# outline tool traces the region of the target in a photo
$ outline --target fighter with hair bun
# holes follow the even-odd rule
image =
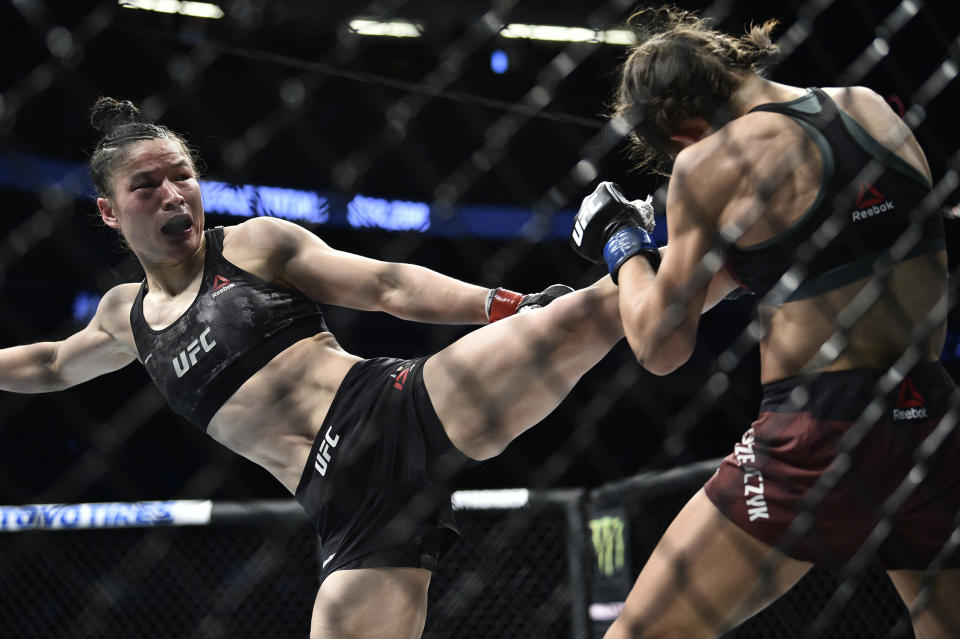
[[[907,126],[879,95],[866,88],[800,88],[766,80],[761,71],[777,57],[770,20],[739,38],[715,30],[694,13],[667,7],[640,11],[632,18],[639,38],[623,64],[615,111],[630,126],[638,165],[671,176],[665,204],[670,246],[658,250],[643,219],[644,202],[628,202],[615,185],[604,183],[582,204],[570,241],[582,256],[607,265],[619,285],[621,315],[627,339],[641,366],[665,375],[690,359],[701,313],[740,288],[757,295],[763,399],[759,416],[714,475],[677,515],[644,567],[607,637],[716,637],[755,614],[793,586],[814,564],[857,571],[876,557],[911,610],[916,635],[928,639],[960,636],[960,515],[960,439],[957,386],[938,361],[946,331],[947,261],[943,221],[927,200],[933,178],[922,150]]]
[[[336,250],[302,227],[276,218],[254,218],[234,226],[204,229],[204,211],[194,154],[179,134],[146,120],[130,102],[101,98],[92,109],[92,123],[104,134],[90,160],[102,221],[120,234],[145,271],[144,281],[117,285],[105,294],[90,324],[65,340],[0,349],[0,390],[34,393],[65,389],[140,360],[173,410],[223,445],[267,469],[299,501],[317,528],[323,555],[321,583],[312,615],[311,638],[420,637],[424,626],[430,573],[457,533],[450,502],[450,479],[458,467],[499,454],[510,442],[553,410],[581,377],[622,338],[616,290],[608,278],[577,292],[558,284],[532,296],[471,285],[415,265],[383,262]],[[386,313],[405,319],[436,323],[486,324],[432,356],[405,360],[383,357],[364,360],[343,350],[328,329],[318,302]]]

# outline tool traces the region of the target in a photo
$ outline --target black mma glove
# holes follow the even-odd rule
[[[538,293],[522,294],[500,288],[492,289],[488,296],[486,304],[487,315],[490,323],[494,322],[514,314],[545,306],[554,300],[573,291],[571,287],[560,284],[555,284]]]
[[[585,198],[575,219],[571,235],[571,245],[576,253],[597,264],[606,263],[613,280],[617,283],[617,273],[624,262],[632,256],[640,254],[650,261],[652,267],[657,271],[660,261],[660,252],[649,234],[655,226],[651,195],[645,201],[638,200],[628,201],[615,183],[605,181],[600,183],[592,194]]]

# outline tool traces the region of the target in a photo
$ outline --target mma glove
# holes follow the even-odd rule
[[[486,310],[489,322],[491,323],[512,315],[545,306],[554,300],[575,290],[567,285],[555,284],[538,293],[522,294],[500,288],[491,289],[486,302]]]
[[[631,257],[639,254],[644,256],[656,272],[660,262],[660,253],[650,234],[655,225],[652,195],[645,200],[627,201],[617,184],[606,181],[599,184],[593,193],[584,199],[576,216],[571,234],[571,245],[574,251],[588,260],[598,264],[606,263],[614,283],[617,283],[617,275],[621,266]]]

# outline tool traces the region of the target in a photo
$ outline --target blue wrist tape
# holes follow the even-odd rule
[[[655,271],[659,265],[660,255],[656,244],[645,230],[639,227],[626,227],[613,234],[604,246],[603,256],[614,283],[617,283],[617,274],[620,268],[629,258],[642,253],[650,262]]]

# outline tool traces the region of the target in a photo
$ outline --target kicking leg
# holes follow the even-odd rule
[[[792,587],[810,568],[811,564],[792,559],[750,536],[724,517],[700,489],[679,513],[657,545],[630,592],[620,616],[608,630],[605,639],[668,638],[700,639],[716,637],[760,611]]]
[[[417,568],[364,568],[337,571],[326,578],[319,589],[312,615],[310,639],[418,639],[422,634],[425,623],[427,606],[427,591],[431,575],[430,571]]]
[[[513,439],[548,415],[566,396],[582,375],[597,363],[623,336],[619,313],[617,288],[607,276],[593,285],[561,297],[542,309],[516,315],[476,330],[427,360],[424,369],[424,381],[434,407],[452,442],[465,454],[475,459],[485,459],[500,453]]]

